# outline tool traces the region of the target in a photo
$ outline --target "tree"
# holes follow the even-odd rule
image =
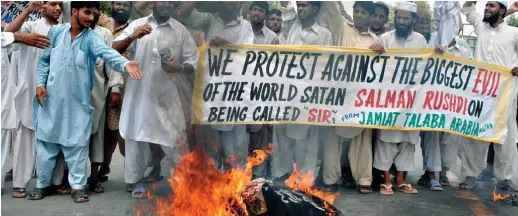
[[[512,15],[506,19],[508,19],[508,25],[516,27],[518,27],[518,17],[514,15]]]

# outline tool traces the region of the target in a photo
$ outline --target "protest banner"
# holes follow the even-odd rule
[[[299,46],[235,45],[228,45],[221,47],[203,47],[199,48],[200,60],[197,67],[193,105],[193,115],[194,123],[201,124],[305,124],[329,126],[343,126],[403,130],[442,131],[489,142],[502,143],[506,136],[511,104],[516,96],[516,89],[510,69],[459,57],[447,53],[437,54],[431,49],[415,49],[411,50],[391,49],[380,55],[368,49],[353,49],[334,47]]]
[[[13,21],[16,17],[22,13],[24,9],[28,6],[30,2],[28,1],[3,1],[1,2],[2,6],[1,12],[2,16],[1,18],[2,20],[2,27],[6,26]],[[31,21],[36,20],[41,18],[41,12],[37,12],[39,13],[33,13],[29,15],[28,20],[29,21]]]

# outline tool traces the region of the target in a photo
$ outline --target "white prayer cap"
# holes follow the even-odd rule
[[[409,2],[405,2],[401,1],[403,2],[398,2],[396,6],[396,10],[403,10],[415,13],[417,13],[417,5],[413,3]]]
[[[506,10],[508,7],[508,1],[497,1],[500,3],[505,6]]]

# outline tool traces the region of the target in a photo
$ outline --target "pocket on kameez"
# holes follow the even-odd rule
[[[83,69],[87,69],[88,67],[88,60],[87,56],[83,51],[79,50],[78,49],[77,55],[76,55],[74,60],[75,66],[76,66]]]

